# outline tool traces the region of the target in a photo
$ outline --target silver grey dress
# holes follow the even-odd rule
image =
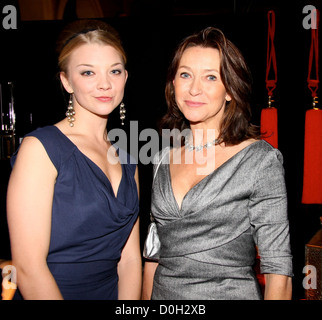
[[[153,184],[151,212],[157,224],[157,228],[161,244],[159,265],[155,273],[152,296],[152,300],[183,300],[187,299],[204,300],[262,299],[261,292],[253,268],[256,255],[255,244],[258,248],[261,261],[261,272],[292,276],[292,258],[290,250],[288,217],[287,216],[287,199],[281,153],[262,139],[243,149],[193,187],[185,196],[180,210],[173,194],[169,169],[169,155],[163,156],[163,162],[158,168]]]

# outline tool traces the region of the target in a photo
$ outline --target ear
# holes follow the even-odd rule
[[[127,82],[128,76],[128,72],[129,71],[125,70],[125,84]]]
[[[63,86],[67,92],[71,94],[72,92],[73,94],[73,90],[70,84],[66,74],[65,72],[60,72],[60,79],[62,83]]]
[[[227,102],[231,101],[232,100],[231,96],[227,93],[225,98]]]

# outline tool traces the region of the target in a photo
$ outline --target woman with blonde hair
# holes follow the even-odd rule
[[[17,154],[13,158],[13,168],[8,187],[7,203],[8,219],[13,264],[17,271],[18,288],[15,298],[32,299],[139,299],[141,288],[141,259],[139,242],[138,195],[138,175],[137,166],[129,159],[129,155],[109,141],[106,125],[111,112],[120,105],[121,122],[124,122],[124,105],[122,101],[127,78],[126,57],[118,35],[115,30],[104,22],[81,20],[67,26],[59,40],[59,57],[60,77],[63,87],[70,96],[66,118],[54,125],[38,129],[28,134],[23,140]]]

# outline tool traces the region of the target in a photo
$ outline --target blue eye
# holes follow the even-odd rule
[[[190,75],[188,73],[184,72],[183,71],[180,75],[181,78],[189,78]]]
[[[111,73],[117,75],[121,74],[122,72],[122,70],[118,69],[114,69],[116,70],[112,70]]]
[[[81,75],[86,76],[90,76],[94,73],[91,71],[85,71],[81,73]]]
[[[215,76],[211,75],[210,74],[207,78],[212,81],[214,81],[218,78]]]

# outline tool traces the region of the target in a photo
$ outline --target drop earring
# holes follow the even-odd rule
[[[125,114],[126,112],[125,108],[125,104],[122,102],[120,105],[120,113],[121,125],[124,125]]]
[[[68,109],[66,113],[66,116],[69,123],[70,127],[73,127],[74,125],[75,118],[74,116],[76,113],[73,106],[73,94],[70,94],[69,102],[68,107]]]

